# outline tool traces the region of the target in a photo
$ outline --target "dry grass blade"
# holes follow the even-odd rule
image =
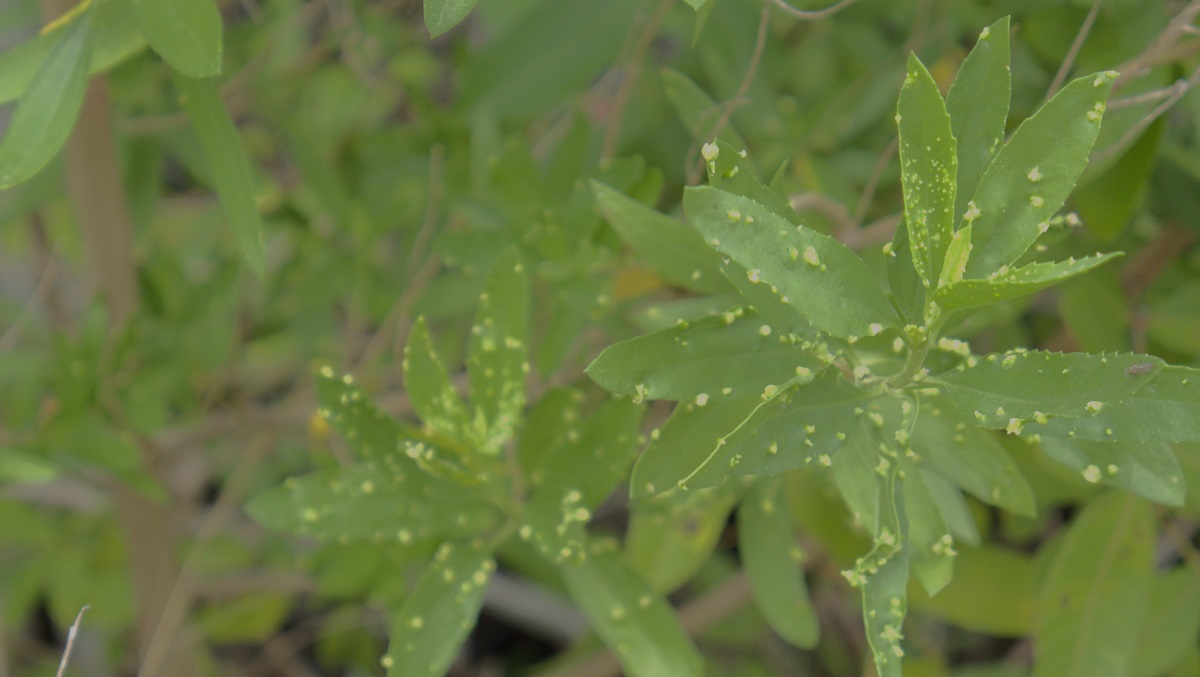
[[[68,632],[66,644],[56,673],[56,677],[62,677],[65,673],[84,614],[90,607],[86,605],[81,608]]]

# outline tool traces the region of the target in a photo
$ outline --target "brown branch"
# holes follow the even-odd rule
[[[749,65],[734,95],[722,107],[720,116],[709,132],[699,140],[695,141],[689,151],[686,162],[688,168],[687,181],[690,185],[697,183],[704,166],[702,159],[698,158],[699,149],[701,144],[716,137],[729,122],[736,106],[743,101],[754,79],[764,51],[769,23],[769,7],[765,3],[762,7],[756,40]]]
[[[1101,0],[1094,0],[1092,5],[1051,83],[1045,96],[1047,100],[1055,94],[1065,81],[1086,39],[1095,23],[1101,4]]]
[[[644,64],[648,50],[667,11],[673,4],[673,0],[660,0],[659,4],[643,24],[640,34],[634,47],[621,82],[614,96],[612,106],[609,112],[600,155],[601,161],[612,159],[616,153],[618,140],[622,119],[634,86]]]

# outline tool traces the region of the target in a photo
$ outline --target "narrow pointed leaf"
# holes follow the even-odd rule
[[[928,464],[928,469],[987,503],[1024,516],[1033,517],[1037,513],[1033,490],[1008,453],[988,431],[979,429],[965,418],[960,418],[953,406],[943,398],[931,398],[926,400],[913,432],[912,445],[918,456]]]
[[[495,454],[512,436],[526,401],[525,382],[528,371],[528,276],[517,249],[513,247],[501,254],[495,262],[479,299],[466,364],[469,377],[469,398],[472,415],[472,426],[483,452]]]
[[[687,188],[684,201],[689,219],[712,246],[747,269],[752,281],[764,283],[786,303],[795,308],[818,329],[843,338],[856,338],[876,334],[899,323],[899,319],[866,265],[853,251],[831,238],[807,228],[795,226],[754,201],[709,187]]]
[[[627,475],[630,465],[636,457],[639,445],[639,432],[644,409],[627,399],[613,399],[604,403],[576,429],[575,437],[548,459],[536,480],[536,486],[572,490],[580,494],[578,501],[581,506],[589,510],[594,509],[608,499],[617,486]]]
[[[691,579],[708,560],[727,526],[729,515],[742,492],[742,487],[732,482],[715,488],[694,490],[661,500],[643,502],[631,514],[624,542],[624,557],[630,567],[657,592],[667,595]]]
[[[906,542],[912,572],[930,596],[935,595],[945,587],[952,578],[955,552],[953,538],[942,518],[940,508],[927,488],[916,468],[908,467],[906,471],[903,496],[908,529]]]
[[[1138,629],[1145,613],[1154,575],[1155,539],[1154,515],[1146,502],[1127,494],[1114,492],[1102,495],[1088,504],[1069,527],[1060,548],[1049,565],[1040,594],[1035,641],[1033,677],[1125,677],[1137,652]]]
[[[135,22],[129,20],[131,0],[107,0],[89,5],[91,29],[91,45],[87,73],[92,74],[107,71],[135,54],[145,46],[146,42],[137,29]],[[44,32],[0,53],[0,105],[18,99],[29,87],[44,64],[47,56],[62,39],[64,34],[76,23],[72,21],[59,24]]]
[[[1026,428],[1027,432],[1045,435],[1103,441],[1156,442],[1176,442],[1200,440],[1200,369],[1176,366],[1161,367],[1157,358],[1143,356],[1142,360],[1125,370],[1130,379],[1146,382],[1145,386],[1123,402],[1102,410],[1094,416],[1080,419],[1052,418],[1044,425],[1035,422]]]
[[[694,400],[701,403],[760,394],[767,385],[783,383],[796,375],[798,368],[814,374],[824,368],[824,362],[806,351],[804,343],[793,345],[786,334],[771,327],[764,319],[737,308],[716,316],[685,323],[610,346],[587,368],[586,373],[597,383],[611,392],[630,395],[638,399]]]
[[[577,490],[552,486],[539,489],[530,497],[525,506],[525,512],[517,532],[519,538],[530,545],[544,559],[556,565],[580,562],[585,555],[587,535],[584,526],[590,517],[590,511],[582,505],[582,494]]]
[[[254,192],[254,182],[250,164],[234,123],[220,98],[215,79],[197,79],[176,75],[173,80],[181,104],[201,145],[215,191],[232,228],[244,262],[256,276],[262,277],[264,270],[264,248],[261,221]]]
[[[624,242],[636,252],[639,260],[674,285],[704,293],[717,294],[730,292],[729,285],[720,272],[717,255],[705,244],[703,239],[695,229],[679,219],[665,215],[604,184],[593,181],[592,186],[598,209]]]
[[[439,677],[445,674],[457,655],[461,644],[475,624],[490,577],[497,565],[488,552],[476,544],[443,543],[394,618],[387,653],[382,661],[389,677]]]
[[[631,494],[635,502],[677,490],[681,482],[709,458],[719,438],[730,433],[747,419],[762,401],[760,397],[745,397],[711,403],[703,407],[691,402],[679,403],[662,426],[651,433],[650,442],[635,464],[630,482]]]
[[[398,453],[400,441],[416,432],[400,424],[375,406],[357,386],[349,375],[338,378],[330,368],[324,367],[315,377],[316,392],[319,404],[318,415],[343,437],[358,458],[379,468],[395,466],[403,472],[415,470],[411,460],[406,455]]]
[[[897,226],[892,241],[885,248],[887,278],[894,302],[905,322],[916,325],[923,325],[927,292],[915,268],[913,263],[906,223],[902,220]]]
[[[804,552],[796,542],[781,480],[777,478],[766,478],[754,483],[738,511],[739,552],[756,602],[772,629],[785,640],[798,647],[811,649],[816,647],[819,637],[819,624],[805,581],[803,568]]]
[[[570,435],[578,435],[580,430],[576,426],[580,419],[580,405],[584,398],[583,392],[576,389],[556,389],[549,391],[533,404],[523,418],[522,429],[519,434],[517,446],[517,456],[530,484],[535,486],[541,483],[547,462],[568,445]]]
[[[780,385],[778,395],[763,398],[753,413],[742,424],[709,442],[710,456],[684,480],[690,486],[715,486],[730,476],[743,475],[766,476],[814,464],[825,465],[842,446],[846,437],[854,428],[861,414],[856,414],[855,409],[866,405],[876,396],[859,389],[841,379],[839,375],[829,374],[803,385]]]
[[[87,83],[92,31],[90,11],[86,11],[66,28],[45,58],[29,86],[21,96],[0,146],[0,191],[29,179],[46,166],[66,143],[81,108]]]
[[[987,168],[967,208],[964,221],[974,226],[974,248],[967,270],[967,277],[976,278],[984,277],[1020,258],[1044,230],[1044,225],[1063,204],[1086,165],[1090,151],[1098,133],[1107,98],[1117,74],[1111,71],[1079,78],[1063,88],[1035,114],[1023,122]]]
[[[413,409],[421,419],[425,428],[453,440],[464,441],[468,420],[466,409],[454,388],[433,346],[425,317],[418,317],[411,330],[403,355],[404,387],[409,396]]]
[[[424,0],[424,16],[426,25],[432,37],[436,37],[446,32],[461,22],[470,12],[476,4],[478,0]]]
[[[904,219],[908,229],[909,245],[915,268],[925,287],[933,287],[937,283],[954,228],[954,213],[957,173],[956,145],[945,103],[931,74],[914,54],[910,54],[907,73],[900,93],[896,119],[899,127],[899,153],[904,203]]]
[[[1183,506],[1185,487],[1179,464],[1168,445],[1163,442],[1101,442],[1042,437],[1041,447],[1051,458],[1080,473],[1089,482],[1100,482],[1123,488],[1157,503],[1174,506]]]
[[[579,605],[595,631],[614,652],[627,673],[633,677],[699,677],[703,672],[703,661],[695,646],[685,633],[671,607],[627,566],[616,551],[615,544],[602,543],[595,546],[582,563],[575,566],[567,565],[560,569],[571,595]]]
[[[295,534],[327,540],[363,540],[409,544],[464,537],[498,526],[503,516],[480,495],[449,482],[413,471],[385,476],[373,465],[361,464],[290,478],[281,485],[258,494],[247,504],[247,512],[257,521],[265,526]]]
[[[943,522],[954,536],[971,545],[980,545],[979,529],[974,516],[961,490],[936,472],[922,468],[917,474],[926,491],[937,506]]]
[[[880,519],[880,493],[876,469],[879,465],[880,458],[874,446],[873,434],[867,424],[854,425],[837,456],[830,458],[833,480],[855,525],[860,525],[868,537],[873,538],[877,535]]]
[[[858,561],[848,576],[862,594],[864,623],[868,642],[871,648],[879,677],[901,677],[904,652],[902,645],[904,620],[907,612],[907,593],[909,570],[909,556],[905,541],[906,527],[901,482],[894,469],[885,477],[879,477],[880,522],[872,550]]]
[[[956,220],[961,218],[985,171],[1003,142],[1011,92],[1009,17],[1004,17],[982,31],[974,47],[964,61],[947,94],[946,103],[958,149],[958,172],[956,204],[954,214]]]
[[[222,66],[222,28],[220,12],[213,0],[133,0],[134,15],[140,30],[152,47],[170,66],[183,75],[195,78],[216,76],[220,74]]]
[[[938,289],[934,299],[946,310],[956,310],[979,306],[1021,297],[1053,285],[1090,270],[1122,254],[1118,252],[1056,262],[1034,263],[983,279],[960,279]],[[968,232],[969,226],[957,232]]]
[[[949,398],[963,415],[973,417],[977,425],[1020,432],[1026,422],[1035,421],[1051,416],[1081,418],[1094,415],[1129,398],[1148,383],[1163,364],[1161,360],[1144,355],[1122,354],[1051,353],[1040,351],[1015,351],[1003,354],[992,354],[970,366],[939,376],[937,380]],[[1140,377],[1132,376],[1127,370],[1148,363],[1150,372]]]

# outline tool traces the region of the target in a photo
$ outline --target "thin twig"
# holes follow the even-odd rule
[[[622,80],[613,98],[612,107],[609,111],[600,157],[602,161],[611,159],[615,155],[623,116],[634,86],[640,73],[648,51],[667,10],[674,4],[672,0],[660,0],[659,4],[645,22],[631,55]]]
[[[819,10],[803,10],[793,7],[785,0],[772,0],[775,5],[789,15],[796,18],[807,21],[813,21],[822,19],[832,15],[854,4],[858,0],[842,0],[826,8]]]
[[[76,618],[68,632],[65,648],[61,658],[59,666],[56,673],[56,677],[62,677],[65,673],[84,614],[90,607],[85,604],[78,613]]]
[[[1101,4],[1101,0],[1094,0],[1092,6],[1081,25],[1079,30],[1055,76],[1050,85],[1045,98],[1049,99],[1055,94],[1065,81],[1080,51],[1096,20]]]
[[[862,225],[883,174],[898,151],[898,136],[894,136],[890,144],[879,157],[865,186],[854,211],[854,221],[856,225]]]
[[[734,96],[722,107],[721,115],[708,133],[701,140],[693,142],[686,161],[688,168],[688,184],[697,184],[704,165],[698,156],[700,144],[716,137],[729,122],[736,104],[743,100],[749,89],[759,66],[765,46],[769,21],[769,6],[764,3],[762,7],[756,41],[750,62]]]

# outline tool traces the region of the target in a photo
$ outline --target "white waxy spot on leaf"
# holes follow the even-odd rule
[[[803,253],[804,260],[811,266],[816,267],[821,265],[819,255],[815,248],[811,246],[807,246]]]
[[[1029,203],[1031,207],[1038,208],[1042,207],[1045,201],[1041,196],[1035,195],[1029,198]]]
[[[1084,479],[1091,483],[1096,483],[1100,481],[1101,477],[1101,471],[1096,465],[1088,465],[1082,472]]]
[[[1103,402],[1095,401],[1089,401],[1085,406],[1086,410],[1091,414],[1097,414],[1102,410],[1103,406]]]
[[[708,396],[705,392],[697,395],[695,399],[695,403],[699,406],[705,406],[708,400]]]
[[[1027,174],[1028,181],[1035,183],[1039,182],[1042,178],[1042,174],[1041,174],[1038,166],[1034,166]]]
[[[701,153],[706,162],[711,162],[716,160],[719,155],[719,148],[716,143],[706,143],[702,146]]]
[[[875,336],[883,331],[883,326],[879,323],[871,323],[868,328],[871,336]]]
[[[764,337],[770,336],[772,330],[770,326],[765,324],[760,326],[759,330],[759,334]]]

